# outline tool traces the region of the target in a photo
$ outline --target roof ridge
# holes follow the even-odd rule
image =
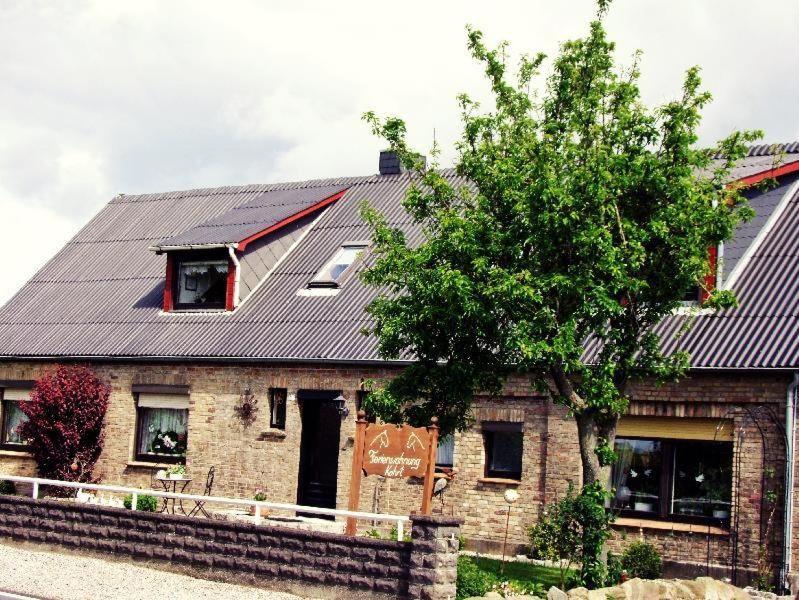
[[[793,142],[781,143],[761,144],[749,145],[747,152],[746,157],[771,156],[781,154],[788,154],[799,153],[799,140]],[[719,151],[713,154],[713,159],[721,159],[725,157],[724,153]]]
[[[273,183],[254,183],[238,185],[188,189],[159,192],[150,192],[138,194],[128,194],[120,193],[112,199],[111,203],[117,204],[167,199],[176,200],[188,197],[270,192],[275,191],[321,187],[336,185],[357,185],[371,182],[380,175],[364,175],[362,176],[348,176],[277,182]]]

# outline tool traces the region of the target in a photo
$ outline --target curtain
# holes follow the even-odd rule
[[[140,438],[138,452],[142,454],[154,454],[185,455],[187,432],[188,410],[184,409],[140,408]]]
[[[439,440],[436,459],[436,465],[443,466],[452,466],[454,463],[454,435],[449,435]]]
[[[27,417],[22,411],[18,401],[6,401],[3,403],[4,409],[4,426],[5,436],[4,443],[24,443],[18,432],[18,428],[23,422],[27,421]]]
[[[617,460],[614,464],[612,474],[612,487],[615,491],[614,506],[619,508],[624,506],[629,501],[630,495],[630,490],[626,486],[627,478],[634,454],[634,442],[627,440],[617,440],[615,450],[617,456]]]

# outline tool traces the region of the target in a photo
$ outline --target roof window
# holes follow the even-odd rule
[[[336,288],[340,286],[345,276],[348,272],[360,253],[369,245],[365,242],[349,242],[342,245],[337,251],[332,258],[316,275],[309,284],[309,288]]]

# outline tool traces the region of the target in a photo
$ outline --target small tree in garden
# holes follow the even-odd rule
[[[100,455],[103,445],[103,424],[108,405],[109,389],[90,369],[80,366],[62,366],[36,382],[29,402],[21,403],[21,409],[29,419],[20,426],[20,431],[37,463],[39,474],[45,478],[69,481],[92,482],[94,466]]]
[[[628,410],[627,382],[638,376],[672,381],[684,373],[689,363],[686,353],[663,356],[654,326],[681,305],[684,295],[710,272],[709,249],[729,238],[739,222],[752,214],[739,187],[725,185],[731,170],[760,132],[735,132],[711,148],[696,147],[702,110],[711,97],[702,89],[698,68],[688,69],[679,98],[652,110],[640,98],[638,56],[626,70],[615,65],[614,44],[607,38],[601,19],[610,1],[599,0],[599,16],[585,38],[564,43],[550,75],[537,90],[533,87],[545,57],[522,58],[515,78],[508,70],[505,46],[488,48],[479,30],[468,31],[468,50],[483,67],[493,93],[494,109],[486,113],[466,95],[460,97],[464,133],[458,145],[457,174],[472,185],[458,185],[434,168],[428,168],[406,143],[404,122],[396,118],[380,119],[368,112],[366,119],[409,168],[411,184],[403,205],[420,232],[412,243],[373,208],[364,205],[363,216],[373,229],[375,261],[363,278],[382,292],[369,308],[381,357],[395,359],[413,355],[415,362],[366,400],[367,408],[385,420],[425,424],[432,415],[439,416],[443,434],[468,426],[473,398],[478,391],[499,394],[505,377],[514,371],[531,373],[576,420],[585,497],[604,510],[618,418]],[[594,555],[583,555],[584,584],[595,587],[605,580],[601,532],[592,535]],[[730,291],[708,290],[707,308],[729,307],[736,301]]]

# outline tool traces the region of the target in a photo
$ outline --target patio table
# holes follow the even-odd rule
[[[164,478],[156,477],[155,479],[160,482],[166,492],[181,493],[185,492],[192,479],[184,477],[177,478],[169,477]],[[164,497],[163,504],[160,512],[174,514],[181,513],[185,515],[187,514],[182,504],[182,499]]]

